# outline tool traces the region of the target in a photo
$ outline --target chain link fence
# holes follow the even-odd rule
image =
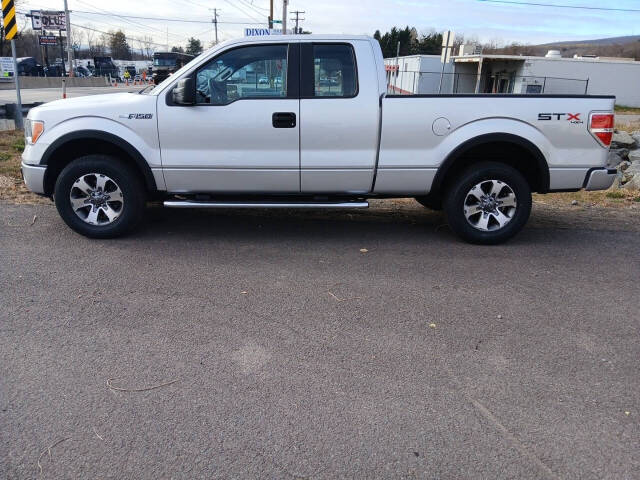
[[[562,95],[587,94],[589,79],[562,78],[545,76],[519,76],[508,74],[484,74],[480,76],[466,73],[446,73],[426,71],[387,72],[388,93],[399,95],[430,94],[557,94]]]

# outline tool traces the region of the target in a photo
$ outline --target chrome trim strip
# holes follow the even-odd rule
[[[311,209],[315,208],[324,209],[342,209],[369,208],[369,202],[317,202],[301,203],[279,202],[239,202],[191,201],[174,201],[170,201],[164,201],[164,206],[171,208],[279,208],[302,209]]]

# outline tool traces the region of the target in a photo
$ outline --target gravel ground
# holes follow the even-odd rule
[[[371,210],[351,213],[186,211],[150,210],[143,228],[130,237],[112,241],[90,241],[66,229],[51,205],[0,205],[0,478],[251,478],[640,479],[639,327],[640,229],[639,209],[569,208],[536,204],[530,225],[510,243],[490,248],[463,244],[450,233],[441,215],[407,203],[376,202]]]

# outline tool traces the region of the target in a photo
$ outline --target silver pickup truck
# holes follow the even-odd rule
[[[451,228],[465,240],[485,244],[502,242],[517,233],[525,224],[531,211],[531,192],[608,189],[616,174],[605,167],[612,137],[614,97],[571,95],[388,95],[383,59],[378,43],[369,37],[300,35],[245,38],[221,43],[193,60],[161,84],[139,93],[124,93],[60,100],[30,110],[25,131],[27,142],[22,165],[24,180],[31,191],[52,197],[63,220],[78,233],[95,238],[115,237],[129,231],[142,219],[147,199],[162,200],[167,208],[364,208],[370,198],[413,197],[428,208],[444,209]]]

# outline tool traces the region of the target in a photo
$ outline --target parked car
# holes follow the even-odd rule
[[[94,67],[93,74],[96,76],[110,76],[113,78],[119,77],[118,68],[115,64],[110,56],[95,56],[94,59]]]
[[[47,67],[44,68],[44,75],[47,77],[62,77],[63,73],[62,66],[57,64],[52,64]]]
[[[486,244],[503,242],[522,229],[531,213],[532,193],[607,189],[613,182],[617,171],[606,166],[614,125],[614,96],[571,95],[388,95],[382,52],[376,39],[357,36],[317,36],[268,38],[252,37],[222,43],[184,67],[161,85],[142,92],[83,97],[52,102],[29,110],[25,131],[27,142],[22,159],[22,171],[28,189],[53,198],[63,220],[78,233],[95,238],[115,237],[133,229],[143,215],[147,198],[160,199],[169,208],[366,208],[370,198],[414,197],[425,206],[445,211],[451,229],[467,241]],[[256,98],[255,77],[240,73],[253,70],[256,64],[287,75],[286,89],[267,89]]]
[[[31,57],[23,57],[17,59],[18,75],[23,76],[44,76],[44,68],[35,58]]]
[[[92,75],[91,71],[86,67],[82,66],[76,66],[78,67],[74,67],[74,76],[79,77],[91,77]]]

